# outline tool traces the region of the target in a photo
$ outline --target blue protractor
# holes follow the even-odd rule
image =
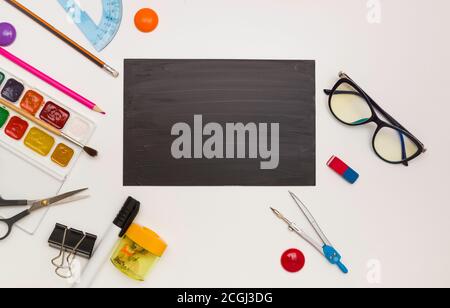
[[[101,20],[99,24],[96,24],[88,14],[83,10],[79,6],[74,0],[57,0],[74,22],[97,51],[101,51],[113,40],[119,29],[123,13],[122,0],[102,0],[103,10]]]

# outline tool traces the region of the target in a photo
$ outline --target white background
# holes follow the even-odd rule
[[[128,279],[106,263],[95,284],[99,287],[391,287],[450,286],[449,203],[449,128],[450,104],[448,98],[450,64],[448,36],[450,3],[446,0],[421,1],[403,0],[381,0],[381,24],[368,23],[366,0],[152,0],[125,0],[123,21],[117,37],[101,54],[102,58],[122,72],[124,58],[313,59],[317,61],[317,188],[290,188],[306,202],[329,238],[342,254],[351,274],[344,276],[302,240],[287,231],[286,226],[274,217],[267,207],[275,206],[312,234],[311,229],[288,195],[288,188],[126,188],[122,187],[123,80],[110,77],[4,2],[0,0],[0,20],[13,22],[18,32],[18,39],[9,50],[93,100],[108,112],[106,118],[91,112],[7,61],[0,58],[0,66],[25,78],[32,84],[92,118],[99,127],[91,143],[101,151],[98,159],[83,156],[66,186],[66,190],[89,186],[91,198],[52,209],[35,235],[30,236],[17,229],[8,240],[0,244],[0,287],[67,287],[67,283],[54,275],[50,260],[58,252],[48,247],[46,242],[56,222],[99,235],[107,228],[129,194],[140,200],[143,206],[137,221],[157,231],[170,244],[166,254],[145,283],[138,283]],[[333,85],[340,70],[345,70],[380,104],[425,143],[429,151],[407,167],[386,165],[374,155],[370,146],[373,127],[351,128],[341,125],[330,115],[322,89]],[[57,1],[21,1],[83,45],[90,47],[78,29],[67,21]],[[134,28],[133,17],[138,8],[150,6],[159,12],[161,22],[157,32],[142,35]],[[355,186],[349,185],[327,168],[325,163],[332,154],[340,156],[362,175]],[[306,268],[298,274],[288,274],[281,268],[279,260],[283,251],[296,246],[306,254]],[[381,284],[371,284],[368,278],[370,260],[377,260],[381,266]],[[100,1],[82,0],[83,6],[100,16]],[[5,192],[10,196],[24,197],[27,188],[17,185],[16,191]]]

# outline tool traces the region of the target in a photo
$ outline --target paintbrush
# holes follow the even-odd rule
[[[73,138],[67,135],[63,132],[55,128],[49,124],[35,117],[26,111],[7,101],[0,97],[0,103],[10,109],[17,113],[26,118],[30,121],[54,134],[63,138],[67,140],[77,146],[83,149],[88,155],[95,158],[98,154],[97,150],[96,150],[84,145]]]

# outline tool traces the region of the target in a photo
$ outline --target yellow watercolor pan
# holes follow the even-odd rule
[[[37,153],[43,156],[47,156],[49,154],[55,143],[55,139],[46,133],[39,129],[33,126],[28,133],[24,141],[25,145]]]
[[[51,158],[53,162],[54,162],[62,167],[67,167],[72,159],[74,155],[74,150],[66,145],[62,143],[59,143],[53,153]]]

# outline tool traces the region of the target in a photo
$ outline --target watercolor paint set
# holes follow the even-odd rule
[[[28,85],[20,79],[0,67],[0,146],[4,147],[60,181],[64,181],[70,173],[82,151],[79,147],[73,145],[62,138],[29,121],[1,103],[5,100],[16,105],[30,114],[69,135],[81,143],[86,143],[94,133],[96,127],[94,123],[85,117],[38,90]]]
[[[45,197],[49,195],[58,194],[74,167],[83,150],[66,139],[37,124],[6,105],[11,105],[20,111],[24,111],[52,127],[69,135],[78,142],[87,143],[95,131],[96,127],[95,123],[36,88],[31,86],[22,79],[12,74],[0,67],[0,191],[0,195],[5,198],[9,197],[8,192],[17,190],[17,186],[23,187],[24,194],[31,198],[37,196]],[[30,234],[34,234],[45,216],[46,211],[42,211],[38,214],[28,217],[19,223],[18,227]],[[16,208],[1,207],[0,212],[0,217],[8,217],[18,213]]]

